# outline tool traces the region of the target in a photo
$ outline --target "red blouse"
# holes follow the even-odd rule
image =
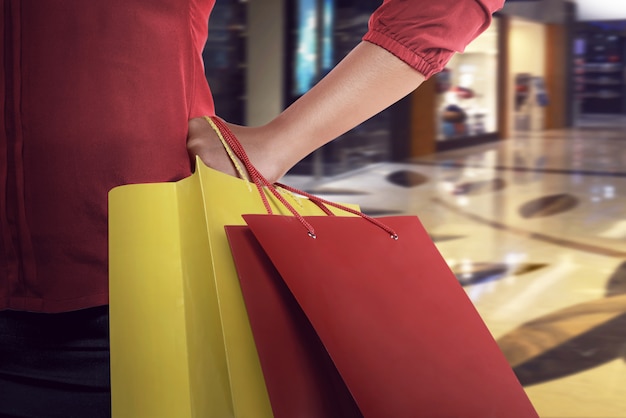
[[[187,120],[214,112],[211,93],[204,77],[201,53],[206,39],[208,18],[215,0],[2,0],[0,19],[3,24],[0,45],[0,271],[0,309],[57,312],[108,304],[107,249],[107,192],[115,186],[131,183],[175,181],[191,174],[186,148]],[[504,0],[386,0],[371,18],[370,29],[363,39],[387,49],[428,77],[442,68],[454,52],[460,50],[490,24],[491,13],[501,7]]]

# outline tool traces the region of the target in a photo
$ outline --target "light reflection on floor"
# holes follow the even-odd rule
[[[525,133],[510,140],[433,155],[404,164],[380,163],[351,174],[311,184],[309,179],[287,176],[285,182],[304,188],[320,188],[331,200],[360,204],[364,211],[372,214],[401,213],[418,215],[461,282],[518,375],[541,417],[626,417],[626,130],[622,128],[608,130],[596,126],[569,130]],[[405,179],[414,184],[397,184]]]

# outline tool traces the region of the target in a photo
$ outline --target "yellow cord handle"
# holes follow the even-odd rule
[[[233,164],[240,178],[246,180],[250,183],[250,179],[247,172],[242,169],[237,158],[230,147],[227,143],[222,134],[222,133],[216,125],[211,118],[205,115],[203,117],[209,124],[216,133]]]
[[[228,144],[219,128],[211,118],[211,117],[205,115],[203,117],[209,124],[216,133],[233,164],[240,178],[248,181],[247,185],[250,192],[252,189],[250,184],[251,182],[250,178],[247,172],[240,166],[238,158],[234,154],[233,150],[231,148]],[[303,208],[303,204],[300,199],[298,195],[292,192],[281,187],[275,187],[279,192],[292,198],[294,202]]]

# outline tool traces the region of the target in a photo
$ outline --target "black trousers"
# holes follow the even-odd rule
[[[29,418],[111,418],[110,395],[108,307],[103,306],[67,313],[49,314],[7,311],[0,312],[0,417]]]

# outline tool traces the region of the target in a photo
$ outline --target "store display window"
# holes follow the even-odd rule
[[[574,63],[575,83],[574,87],[579,112],[585,114],[622,114],[626,108],[626,86],[624,69],[626,65],[626,20],[622,21],[588,22],[579,23],[578,32],[574,44]]]
[[[467,47],[465,52],[454,56],[443,71],[436,76],[437,86],[437,124],[438,129],[437,141],[446,141],[477,137],[497,133],[497,120],[498,38],[498,23],[496,18],[490,28],[482,34]]]

